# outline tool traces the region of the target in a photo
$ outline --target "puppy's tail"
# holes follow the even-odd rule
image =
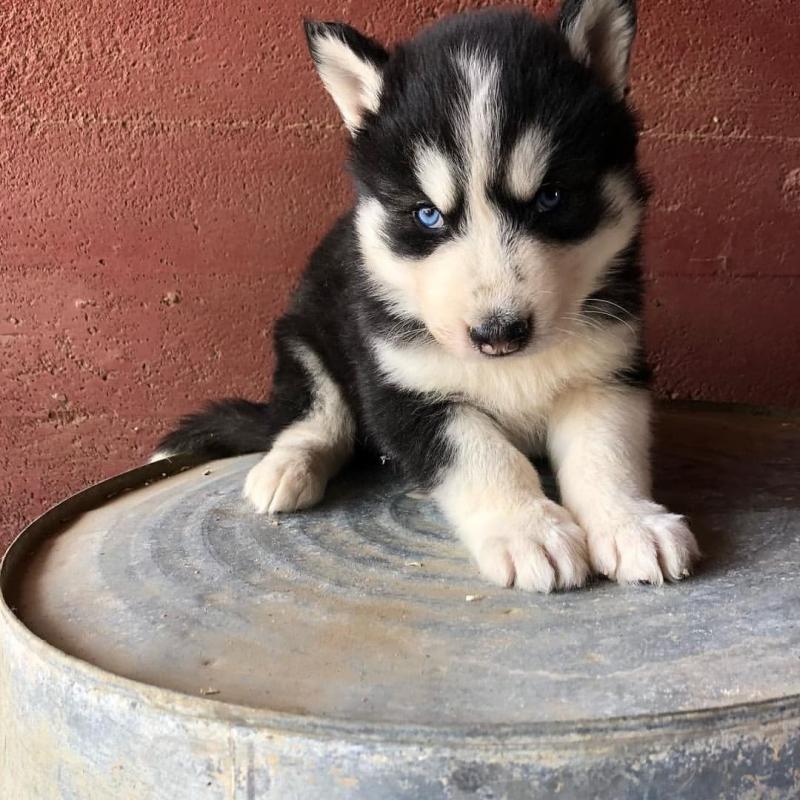
[[[242,399],[228,399],[211,403],[202,411],[182,417],[176,429],[166,435],[159,443],[156,451],[150,460],[154,461],[180,454],[193,454],[212,459],[268,450],[275,436],[273,421],[269,405],[261,403],[255,403]]]

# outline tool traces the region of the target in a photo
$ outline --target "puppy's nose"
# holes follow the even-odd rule
[[[507,355],[520,350],[529,342],[532,334],[533,322],[532,318],[524,319],[508,319],[507,317],[493,316],[480,325],[469,329],[469,337],[478,350],[485,355],[494,356],[500,356]]]

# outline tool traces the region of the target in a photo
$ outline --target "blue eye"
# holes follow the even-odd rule
[[[414,216],[417,222],[424,228],[433,230],[442,228],[444,224],[444,219],[442,214],[436,207],[430,206],[426,206],[418,208],[414,212]]]
[[[557,208],[562,203],[562,194],[559,189],[551,187],[544,187],[537,192],[534,199],[536,209],[540,212],[550,212]]]

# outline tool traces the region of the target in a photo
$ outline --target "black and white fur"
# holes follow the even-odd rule
[[[651,408],[641,341],[640,228],[646,193],[636,162],[637,127],[625,99],[629,57],[636,24],[633,0],[566,0],[555,24],[540,20],[523,10],[481,11],[447,18],[390,52],[343,23],[306,23],[311,56],[351,135],[351,166],[357,189],[355,207],[339,220],[315,251],[287,312],[274,332],[277,364],[270,402],[224,401],[188,418],[162,441],[157,457],[188,451],[215,457],[265,450],[266,454],[247,476],[244,493],[258,512],[292,512],[322,501],[327,482],[360,448],[386,457],[409,478],[430,491],[486,578],[498,584],[542,591],[581,586],[592,570],[621,582],[676,580],[687,574],[699,551],[685,522],[651,500],[649,457]],[[547,451],[555,467],[563,506],[546,498],[529,456]],[[419,206],[439,208],[445,223],[439,230],[424,229],[414,215]],[[543,207],[543,192],[560,203],[555,209]]]

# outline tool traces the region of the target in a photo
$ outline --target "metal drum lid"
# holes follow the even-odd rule
[[[215,701],[324,719],[430,727],[491,726],[607,719],[718,708],[800,693],[800,510],[800,428],[796,420],[705,411],[671,411],[662,418],[656,462],[658,499],[689,516],[706,556],[695,577],[675,585],[622,587],[601,580],[584,590],[546,596],[501,589],[484,583],[430,501],[394,479],[389,467],[349,472],[332,483],[322,505],[308,512],[271,518],[254,514],[240,495],[244,477],[258,456],[216,461],[141,485],[143,472],[132,472],[125,492],[55,528],[29,553],[8,591],[8,601],[27,628],[62,651],[120,676]]]

